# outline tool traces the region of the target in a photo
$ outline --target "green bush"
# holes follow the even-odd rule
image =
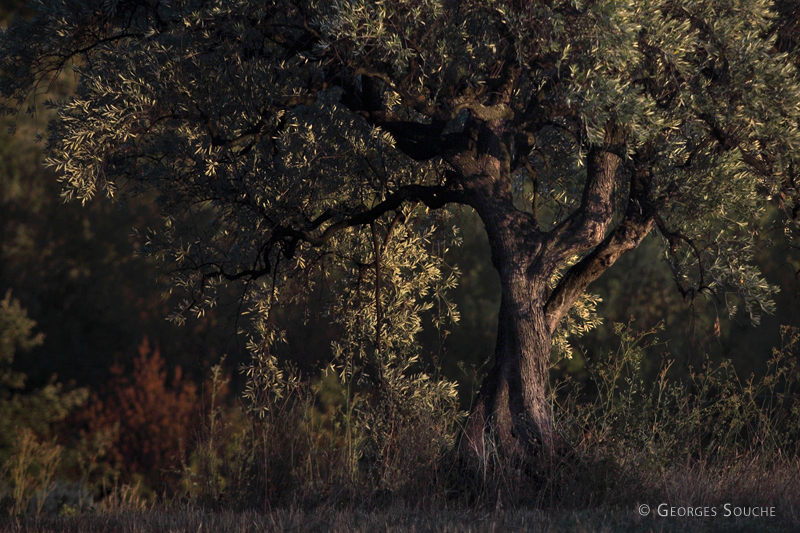
[[[27,351],[43,342],[43,334],[32,334],[37,322],[30,319],[17,300],[12,299],[10,289],[0,301],[0,474],[0,514],[18,514],[26,510],[30,501],[37,492],[45,494],[38,500],[43,503],[47,493],[55,487],[57,469],[62,458],[62,448],[55,443],[56,435],[53,428],[54,424],[63,420],[77,407],[85,402],[88,395],[87,389],[75,389],[65,393],[61,384],[53,380],[45,387],[32,391],[25,391],[26,375],[12,371],[11,366],[18,350]],[[36,505],[34,511],[41,511],[41,505]]]

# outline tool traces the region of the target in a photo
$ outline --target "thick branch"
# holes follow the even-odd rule
[[[655,200],[651,198],[652,182],[652,175],[649,169],[649,162],[642,162],[648,158],[648,154],[639,154],[640,162],[632,172],[627,208],[624,217],[608,236],[604,239],[584,258],[568,270],[548,297],[545,306],[545,318],[547,326],[552,333],[583,291],[596,279],[625,253],[636,248],[655,225],[658,211],[664,200]]]
[[[342,85],[344,92],[341,98],[342,104],[354,113],[361,116],[369,123],[390,132],[395,139],[397,148],[413,159],[421,161],[430,159],[442,155],[442,136],[447,123],[439,120],[427,123],[401,117],[391,111],[384,109],[380,100],[380,96],[377,92],[376,81],[370,77],[364,77],[364,81],[359,86],[354,79],[345,79]]]
[[[577,299],[589,285],[611,266],[620,256],[629,251],[635,249],[654,226],[654,218],[640,212],[638,206],[630,205],[626,216],[623,220],[593,251],[577,264],[570,268],[552,292],[545,306],[546,323],[552,333]]]
[[[598,244],[602,241],[613,217],[613,196],[617,171],[622,159],[614,153],[603,148],[593,148],[588,155],[587,176],[580,206],[549,233],[542,250],[542,258],[552,265],[560,263],[569,256]]]
[[[324,246],[336,233],[350,227],[370,224],[388,212],[397,210],[405,201],[420,201],[430,208],[438,209],[449,203],[468,203],[465,191],[455,190],[448,186],[407,185],[400,188],[374,207],[360,212],[332,223],[320,233],[315,232],[324,223],[336,217],[334,211],[328,210],[312,221],[307,222],[303,230],[280,225],[276,226],[261,253],[264,259],[264,267],[251,269],[231,274],[220,269],[205,275],[206,278],[220,276],[230,281],[247,277],[253,279],[266,275],[272,270],[268,258],[272,249],[282,242],[283,254],[290,259],[301,241],[316,247]],[[390,233],[401,217],[396,216],[390,227]]]
[[[364,225],[373,222],[385,213],[398,209],[402,203],[409,201],[422,201],[427,207],[438,209],[449,203],[466,203],[465,192],[457,191],[445,186],[434,186],[408,185],[402,187],[372,208],[331,224],[318,236],[307,230],[298,230],[279,226],[274,233],[286,237],[291,237],[308,243],[314,246],[321,246],[327,243],[337,232],[350,227]]]
[[[469,140],[462,132],[446,132],[451,121],[458,120],[461,110],[469,110],[473,118],[485,121],[499,121],[513,118],[513,112],[504,99],[493,105],[484,105],[474,97],[462,96],[453,101],[453,105],[443,109],[432,104],[423,93],[411,93],[400,83],[395,83],[387,74],[359,68],[341,82],[345,92],[341,100],[346,107],[372,124],[390,132],[395,139],[397,148],[413,159],[420,161],[428,160],[465,150]],[[398,93],[407,112],[399,113],[384,107],[381,94],[381,84]],[[359,76],[361,81],[355,82]]]

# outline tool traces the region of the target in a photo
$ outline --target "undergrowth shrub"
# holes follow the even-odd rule
[[[40,504],[33,510],[38,513],[41,509],[42,504],[48,493],[55,488],[55,478],[56,470],[61,459],[61,448],[54,442],[39,439],[30,428],[17,428],[12,457],[5,464],[6,475],[11,483],[11,502],[10,514],[15,515],[24,512],[37,491],[44,491],[44,497],[39,498]]]
[[[781,346],[774,348],[763,377],[742,379],[728,359],[716,364],[707,359],[700,369],[690,368],[688,380],[671,379],[668,374],[674,361],[663,359],[655,381],[648,384],[640,375],[646,347],[657,342],[655,329],[637,334],[627,326],[616,324],[615,329],[621,340],[619,349],[587,363],[591,386],[581,386],[568,379],[555,384],[553,399],[561,418],[559,425],[567,438],[577,447],[588,452],[596,450],[624,461],[644,460],[664,466],[687,458],[708,464],[723,463],[733,458],[757,457],[765,461],[797,458],[800,439],[800,405],[798,399],[800,371],[796,355],[800,333],[784,327]]]
[[[187,462],[182,483],[185,497],[197,503],[221,507],[269,509],[291,505],[314,506],[321,505],[350,506],[384,502],[398,498],[411,502],[434,498],[442,489],[442,458],[453,445],[459,420],[455,395],[446,390],[448,400],[430,407],[431,397],[441,400],[442,385],[425,376],[402,380],[403,386],[393,390],[394,378],[388,376],[386,389],[356,392],[348,397],[347,388],[334,373],[315,379],[300,379],[295,371],[288,369],[274,373],[275,382],[269,394],[261,394],[261,416],[243,418],[241,411],[218,410],[219,419],[208,421],[204,441],[200,441]]]
[[[646,348],[657,344],[656,330],[636,332],[629,325],[617,324],[613,327],[620,339],[619,349],[586,362],[590,378],[584,385],[566,377],[553,383],[551,397],[558,417],[557,426],[571,446],[572,453],[560,466],[565,472],[578,468],[582,471],[568,483],[576,505],[585,505],[590,501],[610,503],[640,501],[648,494],[656,498],[676,498],[676,490],[683,490],[683,501],[697,506],[700,493],[708,501],[739,500],[744,492],[751,495],[750,504],[764,500],[770,502],[800,501],[800,397],[800,367],[797,360],[800,334],[792,328],[783,328],[781,346],[774,348],[764,376],[741,379],[728,359],[715,364],[707,359],[699,370],[691,368],[687,379],[670,378],[671,359],[664,359],[654,382],[645,382],[641,370]],[[758,486],[759,490],[746,490]]]
[[[178,470],[179,478],[176,494],[182,499],[206,505],[213,506],[223,503],[239,508],[252,506],[251,470],[255,462],[253,453],[257,447],[252,438],[252,426],[242,410],[225,402],[229,391],[230,376],[222,373],[223,361],[213,367],[204,385],[201,406],[202,411],[188,453],[183,457],[181,466]]]
[[[11,294],[10,289],[0,301],[0,517],[9,514],[18,514],[28,509],[28,504],[36,493],[45,494],[54,490],[58,470],[64,459],[64,450],[56,442],[57,432],[55,427],[86,401],[88,393],[87,389],[75,388],[68,390],[53,377],[46,386],[33,390],[26,390],[25,383],[27,376],[11,369],[17,351],[27,351],[43,343],[43,335],[32,333],[37,323],[28,317],[27,312]],[[34,511],[41,510],[41,505],[37,505]]]
[[[400,501],[416,506],[464,505],[499,509],[503,507],[576,508],[629,505],[643,501],[717,505],[721,502],[779,505],[800,501],[800,420],[798,348],[799,333],[785,328],[782,345],[774,349],[763,377],[739,378],[729,361],[706,362],[684,379],[670,377],[672,361],[665,358],[654,380],[647,382],[640,372],[647,348],[657,345],[656,330],[637,332],[629,325],[615,325],[620,347],[586,362],[589,379],[582,383],[563,375],[552,383],[551,397],[558,428],[565,442],[563,454],[550,460],[489,454],[479,463],[464,461],[457,444],[464,415],[458,408],[455,385],[417,370],[417,355],[410,350],[380,357],[341,349],[333,363],[318,379],[302,379],[299,373],[267,355],[248,370],[251,378],[249,417],[239,411],[219,410],[208,421],[208,444],[198,446],[206,468],[190,468],[193,486],[186,494],[190,500],[217,505],[269,509],[295,505],[373,506]]]
[[[125,376],[123,366],[116,365],[111,369],[112,377],[106,390],[101,394],[96,394],[79,418],[83,425],[82,436],[86,439],[101,437],[110,439],[105,448],[104,460],[119,476],[118,482],[130,483],[142,476],[146,486],[156,489],[165,487],[162,483],[169,482],[189,446],[199,416],[200,406],[196,384],[183,377],[180,367],[176,367],[170,384],[159,348],[152,349],[146,337],[140,344],[131,377]]]

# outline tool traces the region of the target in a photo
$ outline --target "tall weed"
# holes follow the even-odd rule
[[[303,379],[293,368],[280,368],[274,358],[264,358],[256,415],[245,417],[241,411],[219,410],[208,421],[207,442],[198,446],[189,464],[185,496],[192,501],[225,507],[273,509],[291,506],[312,507],[330,505],[347,508],[401,501],[414,506],[463,505],[500,510],[505,507],[576,508],[629,505],[642,499],[699,504],[704,502],[741,501],[779,505],[800,499],[800,417],[798,397],[799,368],[797,362],[798,332],[786,328],[782,345],[774,350],[765,375],[741,380],[729,362],[707,362],[684,379],[671,377],[673,362],[665,357],[654,380],[642,378],[645,349],[658,343],[657,330],[637,332],[629,325],[616,325],[620,348],[587,362],[588,381],[580,382],[566,375],[552,382],[551,397],[557,427],[567,444],[563,454],[551,460],[498,457],[490,451],[479,469],[459,456],[456,441],[463,415],[458,409],[453,385],[416,371],[414,356],[375,358],[371,369],[358,369],[346,355],[317,379]],[[380,377],[365,381],[364,374]]]

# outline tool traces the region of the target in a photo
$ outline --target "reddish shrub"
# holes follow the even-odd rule
[[[175,368],[171,386],[167,386],[167,373],[158,348],[152,349],[146,336],[138,348],[139,354],[135,360],[133,375],[125,377],[122,365],[114,365],[111,369],[113,376],[102,397],[96,394],[84,414],[85,426],[90,434],[118,427],[114,439],[105,455],[107,459],[126,481],[136,474],[142,474],[149,482],[156,482],[164,472],[176,469],[196,426],[200,410],[196,384],[183,377],[180,366]]]

